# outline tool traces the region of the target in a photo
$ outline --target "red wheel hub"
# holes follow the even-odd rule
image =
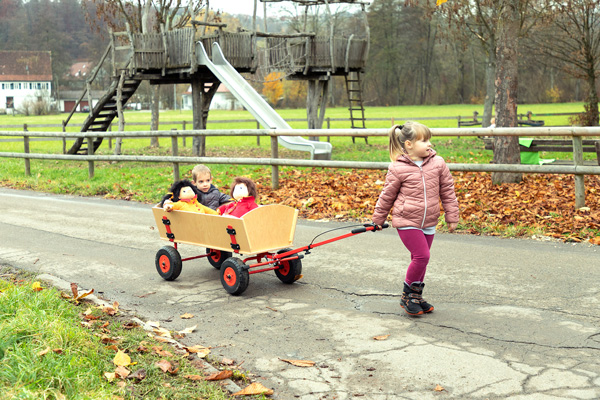
[[[225,269],[224,274],[224,279],[225,283],[229,286],[234,286],[236,282],[236,274],[233,268],[229,267]]]
[[[170,261],[169,257],[165,255],[161,255],[159,259],[159,263],[161,271],[164,273],[165,273],[169,272],[170,268]]]
[[[280,267],[279,270],[280,274],[286,276],[289,274],[290,270],[290,266],[289,262],[282,262]]]

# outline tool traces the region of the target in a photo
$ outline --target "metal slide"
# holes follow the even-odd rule
[[[196,43],[196,51],[199,65],[207,66],[211,71],[221,82],[225,84],[234,95],[265,129],[292,129],[288,123],[273,109],[229,63],[225,58],[218,43],[213,43],[212,48],[212,56],[213,60],[211,62],[201,41]],[[311,152],[311,159],[331,159],[332,146],[329,142],[310,141],[298,136],[280,136],[278,139],[279,144],[292,150],[307,151]]]

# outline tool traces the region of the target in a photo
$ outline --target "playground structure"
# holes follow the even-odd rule
[[[101,133],[107,130],[115,118],[120,120],[119,130],[124,129],[121,123],[123,107],[145,79],[152,85],[169,84],[192,84],[193,129],[205,129],[211,101],[221,83],[226,84],[229,89],[265,129],[290,129],[290,127],[264,99],[251,87],[240,73],[255,73],[259,66],[258,39],[265,39],[267,69],[284,69],[288,79],[308,80],[307,114],[309,129],[321,128],[323,122],[330,76],[341,75],[345,77],[353,128],[364,128],[364,111],[361,98],[360,75],[364,70],[368,53],[368,28],[366,38],[358,39],[352,35],[348,37],[334,37],[332,29],[330,36],[318,36],[313,33],[285,35],[261,33],[254,30],[250,32],[226,32],[224,24],[193,21],[192,27],[154,33],[110,32],[110,43],[87,83],[73,111],[87,94],[88,104],[92,104],[90,93],[94,81],[104,63],[110,62],[111,82],[104,96],[90,109],[80,131],[98,131],[99,135],[93,142],[93,149],[86,148],[83,139],[76,139],[68,154],[87,154],[95,152],[102,143]],[[296,137],[278,137],[279,144],[291,149],[309,152],[312,159],[330,159],[332,147],[330,143]],[[209,34],[199,32],[198,26],[217,28]],[[352,0],[335,0],[341,2],[361,4]],[[64,122],[67,126],[74,110]],[[311,5],[328,1],[315,0]],[[353,117],[360,110],[361,116]],[[205,152],[202,144],[201,156]]]

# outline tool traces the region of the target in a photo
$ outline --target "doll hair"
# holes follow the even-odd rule
[[[253,197],[256,199],[258,194],[256,185],[251,179],[244,177],[235,177],[233,182],[231,186],[230,195],[233,199],[233,194],[235,186],[238,184],[245,184],[248,190],[248,195],[249,197]]]
[[[185,179],[183,180],[177,181],[170,186],[169,192],[164,196],[159,204],[160,207],[163,207],[165,200],[169,199],[174,203],[180,200],[179,196],[180,192],[183,187],[188,186],[192,188],[197,195],[197,190],[190,180]]]
[[[212,178],[212,174],[210,169],[206,166],[202,164],[200,164],[195,166],[192,170],[192,179],[194,182],[197,181],[199,175],[204,174],[208,174]]]
[[[395,161],[398,156],[403,154],[407,154],[405,147],[405,141],[428,140],[431,138],[432,134],[429,128],[426,126],[417,122],[408,121],[403,125],[396,125],[392,126],[389,132],[389,153],[391,161]]]

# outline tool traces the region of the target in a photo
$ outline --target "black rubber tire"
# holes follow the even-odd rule
[[[230,257],[223,262],[220,269],[221,275],[221,282],[226,291],[231,294],[236,296],[242,294],[247,289],[249,282],[249,273],[244,262],[240,258]]]
[[[176,280],[182,270],[182,261],[179,252],[172,246],[164,246],[156,253],[155,262],[157,271],[162,278],[168,281]]]
[[[280,262],[280,268],[275,270],[274,270],[276,275],[280,280],[282,282],[286,284],[292,284],[301,277],[302,271],[302,264],[300,259],[291,260]],[[287,248],[278,251],[278,254],[284,253],[293,249]]]
[[[209,262],[215,269],[219,270],[224,261],[228,258],[232,257],[232,253],[224,251],[211,249],[207,248],[206,250],[206,254],[212,254],[207,257],[207,258]]]

